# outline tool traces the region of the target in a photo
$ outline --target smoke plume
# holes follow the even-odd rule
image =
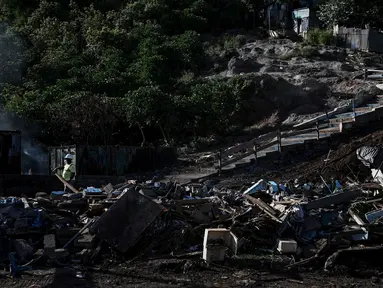
[[[3,97],[1,94],[0,103],[0,130],[21,130],[21,149],[22,153],[21,158],[22,173],[28,173],[31,169],[33,174],[47,174],[49,169],[48,158],[48,149],[36,141],[35,137],[39,132],[39,126],[29,120],[24,119],[12,113],[5,110]],[[1,92],[5,84],[16,84],[21,82],[25,66],[24,56],[25,48],[25,43],[21,37],[10,31],[9,26],[5,23],[0,23],[0,68],[0,90]]]

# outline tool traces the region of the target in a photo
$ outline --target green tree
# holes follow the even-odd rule
[[[159,130],[166,143],[172,138],[182,139],[192,134],[205,135],[224,133],[245,109],[244,101],[250,92],[249,85],[238,79],[207,80],[203,78],[211,67],[205,47],[206,35],[218,35],[232,29],[243,29],[254,28],[254,24],[260,25],[263,11],[274,1],[258,0],[247,1],[239,0],[138,0],[134,1],[122,0],[71,1],[55,0],[12,1],[6,0],[0,2],[0,15],[12,24],[12,30],[26,41],[13,40],[9,42],[12,50],[21,51],[17,57],[3,53],[2,63],[8,76],[15,67],[23,67],[16,78],[2,77],[7,84],[3,93],[7,108],[23,116],[37,121],[41,126],[43,135],[49,144],[78,143],[110,144],[127,142],[128,131],[136,131],[139,127],[143,139],[135,139],[144,143],[147,133]],[[223,49],[230,54],[245,41],[239,37],[234,41],[224,41]]]
[[[362,28],[367,24],[369,24],[374,27],[382,27],[383,22],[381,19],[381,14],[383,11],[383,5],[382,1],[374,1],[352,0],[327,0],[319,6],[319,17],[324,23],[330,27],[336,24],[349,26],[353,27]]]

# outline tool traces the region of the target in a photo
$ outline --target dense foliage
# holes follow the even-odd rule
[[[370,27],[383,28],[383,21],[381,16],[383,12],[383,1],[377,0],[365,1],[367,0],[326,0],[323,4],[319,6],[319,18],[326,24],[330,27],[335,24],[344,25],[351,27],[361,28],[365,28],[365,25],[370,25]]]
[[[250,77],[235,77],[231,79],[208,80],[205,76],[219,72],[227,68],[227,62],[236,54],[235,49],[246,41],[237,32],[252,29],[264,25],[267,8],[270,4],[284,0],[98,0],[1,0],[0,5],[0,15],[11,27],[12,35],[5,26],[0,28],[0,35],[5,35],[0,48],[2,70],[0,74],[1,82],[6,84],[3,93],[7,108],[27,118],[37,121],[42,129],[42,135],[48,144],[79,143],[108,144],[138,144],[142,141],[189,139],[196,136],[207,136],[224,133],[239,123],[246,125],[249,97],[256,97],[256,83]],[[341,0],[327,0],[320,8],[321,18],[329,25],[338,20],[343,23],[366,23],[366,17],[372,21],[379,21],[380,9],[377,1]],[[262,111],[263,107],[252,107],[252,112]]]
[[[105,143],[109,144],[140,140],[142,134],[151,140],[158,138],[171,139],[199,135],[209,135],[227,130],[230,118],[242,109],[240,102],[241,91],[233,91],[235,81],[218,80],[214,81],[203,80],[202,74],[214,70],[215,57],[226,57],[212,53],[213,47],[202,35],[218,35],[230,29],[247,29],[261,24],[262,12],[269,1],[215,0],[144,0],[130,1],[118,0],[78,1],[56,0],[3,0],[0,5],[1,17],[12,25],[13,32],[21,36],[25,41],[18,41],[19,60],[25,63],[21,82],[7,84],[4,91],[7,108],[39,123],[46,140],[53,142]],[[238,42],[231,36],[223,45],[229,46]],[[231,46],[226,52],[236,48]]]

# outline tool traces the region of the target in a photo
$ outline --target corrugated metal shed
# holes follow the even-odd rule
[[[342,27],[334,27],[334,33],[338,38],[342,40],[344,46],[351,49],[355,50],[359,50],[368,52],[372,52],[383,53],[383,34],[376,30],[372,29],[362,29]]]
[[[65,146],[61,147],[50,147],[50,165],[52,169],[63,165],[65,155],[69,153],[74,155],[74,160],[77,175],[97,175],[120,176],[137,172],[144,172],[164,167],[168,165],[172,165],[177,159],[177,153],[175,148],[171,147],[161,147],[157,148],[145,147],[119,146]]]

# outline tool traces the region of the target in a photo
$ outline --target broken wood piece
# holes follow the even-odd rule
[[[79,190],[78,190],[75,188],[64,179],[59,175],[56,173],[55,172],[56,177],[67,187],[73,192],[76,193],[80,193]]]
[[[209,203],[209,199],[194,199],[192,200],[175,200],[174,202],[178,205],[196,205]]]
[[[366,224],[354,211],[350,208],[348,211],[348,212],[352,217],[357,224],[361,226],[365,226]]]
[[[114,188],[112,184],[110,183],[108,184],[103,188],[105,192],[109,194],[109,193],[113,192]]]
[[[244,195],[244,197],[245,197],[254,204],[256,205],[264,212],[268,215],[274,220],[279,223],[281,223],[283,222],[274,215],[276,215],[276,211],[271,207],[261,200],[250,196],[248,195]]]
[[[336,205],[350,202],[358,197],[362,195],[362,190],[358,189],[357,189],[349,191],[341,192],[329,195],[310,202],[306,204],[306,209],[309,210],[315,209],[324,208],[328,207],[332,205]]]
[[[311,257],[300,261],[293,264],[288,265],[284,268],[289,269],[295,268],[300,266],[304,266],[315,261],[315,260],[319,259],[319,256],[317,255],[315,255]]]

